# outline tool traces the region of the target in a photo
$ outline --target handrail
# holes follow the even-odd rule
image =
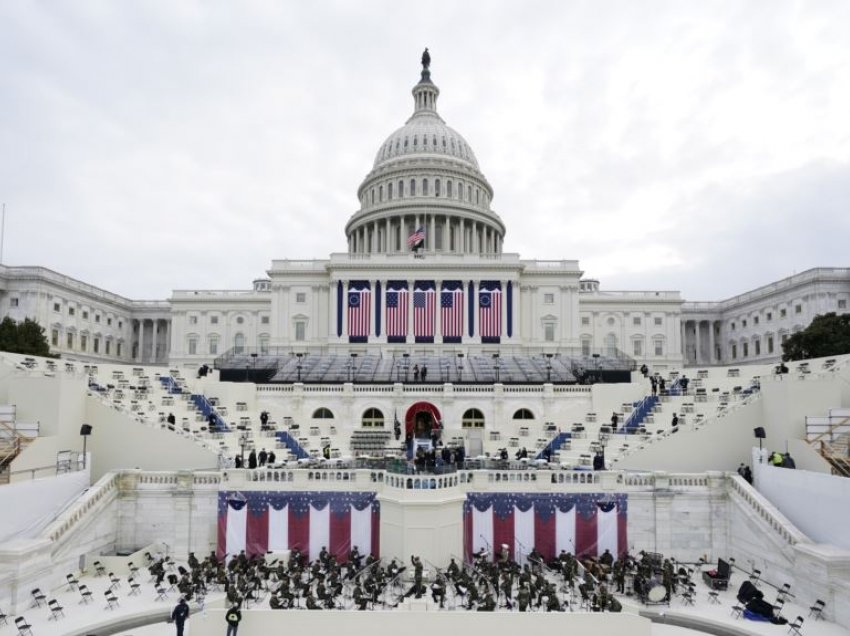
[[[812,445],[821,440],[824,436],[829,435],[831,436],[836,428],[841,426],[845,426],[850,424],[850,416],[844,417],[844,419],[837,423],[828,425],[829,429],[825,432],[808,441],[810,445]]]
[[[746,482],[740,475],[732,474],[729,478],[730,486],[754,512],[774,529],[783,541],[792,546],[798,543],[808,542],[809,540],[793,523],[771,504],[764,499],[762,495]]]

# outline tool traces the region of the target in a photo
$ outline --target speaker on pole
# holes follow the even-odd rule
[[[80,431],[80,435],[82,436],[86,436],[91,435],[92,430],[92,426],[88,424],[83,424],[81,427]]]
[[[87,463],[87,439],[91,434],[92,430],[92,426],[88,424],[82,424],[80,431],[80,435],[83,436],[83,469],[85,470]]]
[[[755,438],[760,439],[764,439],[766,438],[765,429],[762,427],[757,427],[755,428],[754,429],[754,434]]]

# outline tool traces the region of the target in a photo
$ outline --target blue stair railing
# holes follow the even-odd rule
[[[182,394],[182,390],[179,386],[177,382],[172,376],[168,375],[169,376],[160,376],[160,381],[164,388],[168,393],[173,395]]]
[[[224,420],[215,412],[215,408],[206,396],[199,394],[192,394],[191,399],[196,408],[201,412],[204,417],[210,424],[210,431],[215,433],[224,432],[229,432],[229,428]],[[210,417],[211,413],[213,416],[212,420]]]
[[[535,457],[535,459],[544,459],[547,455],[551,458],[552,454],[560,449],[563,443],[571,439],[572,434],[569,432],[559,432]]]
[[[634,409],[624,423],[623,432],[630,433],[635,433],[641,426],[648,415],[652,413],[655,406],[660,401],[657,395],[651,395],[646,397],[642,400],[633,404]]]
[[[276,434],[277,439],[284,444],[293,455],[298,459],[305,459],[310,457],[309,453],[296,441],[288,431],[277,431]]]

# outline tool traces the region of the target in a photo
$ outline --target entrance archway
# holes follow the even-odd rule
[[[433,404],[426,402],[417,402],[407,409],[405,420],[405,433],[414,437],[430,437],[432,428],[439,429],[439,424],[441,417],[439,410]]]

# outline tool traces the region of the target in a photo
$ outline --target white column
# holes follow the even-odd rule
[[[390,218],[388,217],[385,221],[385,253],[388,254],[392,252],[391,237]]]
[[[709,333],[709,364],[715,364],[715,343],[714,324],[714,320],[708,321]]]
[[[701,347],[701,332],[700,334],[701,321],[696,319],[695,324],[695,332],[696,354],[696,364],[698,365],[702,364]]]
[[[158,359],[157,355],[158,337],[158,319],[154,319],[152,327],[153,331],[152,362],[156,363]],[[198,344],[201,346],[202,342]]]
[[[144,319],[140,319],[139,322],[138,354],[138,361],[142,364],[144,361],[144,353],[143,349],[144,343]]]
[[[428,244],[429,252],[436,253],[436,215],[432,214],[430,216],[430,235]]]

